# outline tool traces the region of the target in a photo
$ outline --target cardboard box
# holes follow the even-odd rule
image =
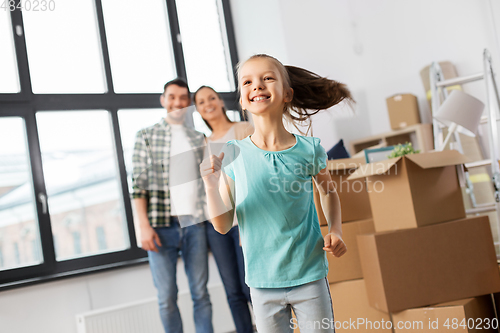
[[[453,332],[499,332],[493,327],[498,327],[498,322],[495,318],[495,314],[491,295],[478,296],[480,297],[471,298],[445,303],[438,304],[430,307],[411,309],[392,314],[394,329],[395,333],[401,333],[434,332],[438,333]]]
[[[323,212],[321,204],[319,191],[316,185],[316,183],[313,179],[312,186],[313,184],[313,197],[316,210],[320,226],[328,225],[327,221]]]
[[[488,217],[480,216],[418,228],[378,233],[358,236],[358,244],[362,269],[370,305],[382,311],[389,312],[401,311],[406,309],[493,293],[500,291],[500,278],[492,235]]]
[[[391,320],[389,315],[375,309],[368,304],[365,285],[363,279],[353,280],[330,284],[330,289],[334,311],[335,329],[336,333],[349,332],[392,332],[391,327]],[[299,322],[294,321],[294,333],[300,333]],[[291,317],[296,318],[293,312]]]
[[[495,293],[491,296],[493,296],[494,306],[495,304],[495,310],[496,316],[500,324],[500,293]],[[500,263],[499,265],[499,274],[500,272]],[[500,333],[500,330],[499,331]]]
[[[411,94],[398,94],[390,97],[386,99],[386,101],[391,127],[394,131],[395,130],[407,127],[416,124],[420,123],[420,117],[418,104],[417,97]]]
[[[348,180],[348,177],[358,168],[362,165],[365,165],[365,157],[355,158],[332,160],[328,161],[328,169],[335,184],[341,204],[342,222],[346,222],[360,220],[368,219],[372,217],[371,207],[364,179],[352,180]]]
[[[466,217],[462,194],[455,165],[468,162],[467,158],[455,150],[446,150],[448,151],[413,154],[369,164],[359,167],[349,178],[350,180],[366,178],[368,193],[376,232],[419,227],[462,218]]]
[[[366,291],[364,279],[360,279],[330,284],[330,290],[333,303],[336,331],[337,333],[346,332],[393,332],[390,328],[391,322],[388,314],[375,309],[369,305]]]
[[[296,317],[293,311],[292,312],[292,321],[293,319],[292,323],[293,323],[291,327],[294,329],[293,332],[294,333],[300,333],[300,330],[298,326],[298,322],[296,321]]]
[[[330,283],[332,283],[363,278],[357,242],[357,235],[370,234],[375,232],[372,219],[366,219],[368,220],[355,221],[342,224],[343,238],[348,250],[345,255],[339,258],[335,257],[329,253],[327,253],[327,257],[329,265],[328,279]],[[328,226],[321,227],[321,231],[324,237],[328,232]]]

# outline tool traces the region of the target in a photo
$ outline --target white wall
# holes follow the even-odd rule
[[[265,53],[276,57],[282,61],[287,63],[287,54],[284,37],[285,35],[284,26],[281,17],[281,3],[277,0],[255,0],[251,1],[239,0],[230,0],[230,4],[234,27],[238,54],[240,60],[244,60],[252,55],[260,53]]]
[[[408,92],[418,96],[422,121],[430,122],[429,110],[419,73],[421,69],[433,61],[448,60],[454,63],[460,76],[482,71],[482,52],[485,47],[490,49],[494,54],[497,70],[499,66],[500,4],[497,0],[411,0],[406,1],[390,0],[289,0],[243,1],[232,0],[233,15],[236,28],[237,44],[241,59],[258,52],[267,52],[278,57],[284,63],[303,67],[348,84],[357,102],[355,117],[345,118],[346,110],[334,109],[314,117],[312,133],[322,139],[323,146],[328,149],[342,137],[345,141],[391,130],[384,99],[394,94]],[[484,97],[483,82],[465,86],[466,91],[480,98]],[[278,7],[279,13],[273,12]]]

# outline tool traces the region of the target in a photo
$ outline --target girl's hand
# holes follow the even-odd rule
[[[328,233],[324,238],[324,245],[323,250],[324,250],[331,253],[336,257],[340,257],[346,253],[347,252],[347,248],[344,242],[341,237],[334,233]]]
[[[222,162],[224,155],[222,152],[219,156],[211,155],[202,161],[200,165],[200,173],[205,185],[206,190],[218,188],[219,180],[221,172],[221,168]]]

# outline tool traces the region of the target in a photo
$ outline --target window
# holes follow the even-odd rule
[[[176,1],[185,58],[187,75],[189,81],[192,85],[193,89],[197,89],[200,85],[208,85],[220,92],[226,92],[234,90],[234,75],[232,71],[231,61],[227,52],[227,42],[225,32],[225,23],[221,3],[216,0],[185,0],[181,1]]]
[[[11,21],[9,13],[2,10],[0,13],[0,34],[0,73],[2,73],[2,79],[0,79],[0,93],[16,93],[20,92],[19,78],[17,70],[17,63],[15,55],[13,36],[10,29]]]
[[[21,117],[0,117],[0,231],[3,246],[8,250],[5,252],[4,263],[0,269],[9,269],[40,264],[43,260],[40,254],[40,248],[35,251],[27,251],[21,258],[20,249],[29,248],[35,239],[39,245],[40,234],[38,227],[38,218],[35,205],[35,200],[31,175],[32,171],[29,160],[25,124]],[[8,251],[9,247],[13,249]]]
[[[48,197],[48,207],[53,234],[58,235],[61,242],[56,252],[56,260],[66,260],[74,258],[74,255],[89,255],[98,253],[101,249],[97,248],[94,236],[84,231],[94,229],[97,224],[108,223],[117,230],[116,239],[109,251],[123,250],[130,247],[125,215],[118,174],[118,165],[115,153],[109,113],[103,110],[83,111],[40,112],[36,114],[44,174]],[[79,245],[82,237],[85,248],[78,246],[79,251],[72,251],[70,246],[63,244],[65,240],[72,241],[64,236],[65,233],[79,234]],[[116,208],[120,213],[111,214]]]
[[[134,0],[102,0],[103,11],[110,58],[112,76],[115,93],[135,93],[139,92],[156,93],[163,93],[162,88],[165,83],[176,77],[176,72],[168,18],[166,14],[166,4],[164,0],[157,0],[141,2]]]
[[[0,289],[20,286],[33,279],[39,281],[147,261],[147,253],[140,248],[130,193],[131,156],[135,133],[142,128],[158,122],[165,114],[158,101],[165,83],[176,77],[185,78],[193,91],[201,84],[210,85],[219,91],[228,109],[237,110],[237,93],[234,88],[234,73],[237,57],[228,0],[151,0],[140,2],[129,0],[101,0],[97,1],[70,2],[43,12],[26,11],[0,12],[0,164]],[[200,43],[213,46],[209,54],[199,52]],[[230,119],[239,118],[239,111],[227,111]],[[191,14],[187,6],[196,6]],[[195,123],[196,111],[189,123]]]
[[[90,1],[73,1],[70,6],[58,6],[57,10],[37,11],[23,11],[23,21],[33,93],[101,93],[106,91],[99,39],[97,20],[95,14],[95,5]]]

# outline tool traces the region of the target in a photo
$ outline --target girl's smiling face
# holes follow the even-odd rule
[[[195,103],[197,111],[199,112],[203,119],[209,122],[220,117],[224,117],[223,109],[224,103],[219,97],[216,92],[209,88],[202,88],[196,93],[195,98]]]
[[[246,62],[240,69],[239,85],[241,97],[240,98],[240,103],[243,109],[246,109],[253,114],[260,114],[268,112],[278,112],[283,114],[284,104],[290,101],[293,94],[292,88],[285,89],[283,79],[278,69],[270,60],[263,58],[255,58]]]

